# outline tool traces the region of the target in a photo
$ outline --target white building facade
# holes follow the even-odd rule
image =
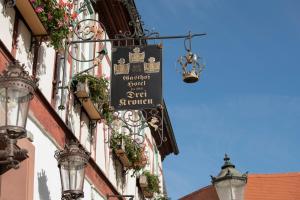
[[[101,119],[93,120],[87,110],[82,106],[82,102],[74,93],[71,86],[73,76],[91,67],[90,63],[78,62],[71,58],[70,54],[83,61],[87,57],[95,55],[103,49],[107,52],[101,58],[99,62],[93,63],[93,68],[86,72],[96,77],[104,77],[109,80],[111,69],[111,43],[89,43],[76,45],[66,49],[55,49],[49,45],[47,38],[50,34],[36,13],[31,0],[16,0],[16,5],[11,7],[6,0],[0,0],[0,70],[5,69],[7,63],[17,60],[26,66],[28,72],[39,79],[39,85],[31,102],[26,128],[28,137],[18,141],[18,146],[28,150],[27,158],[21,161],[20,168],[16,170],[0,166],[2,174],[0,174],[0,200],[49,200],[60,199],[62,194],[61,187],[61,179],[54,154],[56,150],[63,149],[66,141],[73,140],[79,142],[84,149],[90,153],[91,157],[87,165],[84,183],[84,195],[82,199],[91,200],[116,199],[112,197],[108,198],[108,195],[133,195],[135,199],[145,199],[137,180],[144,170],[159,177],[161,194],[166,193],[163,172],[162,160],[170,153],[179,154],[168,113],[165,107],[159,112],[163,116],[162,129],[164,136],[164,143],[154,128],[149,127],[144,129],[142,133],[144,139],[143,144],[147,158],[147,165],[137,173],[133,174],[133,170],[124,171],[122,163],[114,154],[109,142],[112,131],[100,113]],[[120,31],[130,31],[128,24],[132,17],[128,5],[132,6],[136,9],[133,1],[104,0],[96,2],[84,0],[66,2],[72,3],[71,10],[78,11],[75,20],[91,19],[100,20],[106,28],[99,39],[111,38]],[[77,10],[86,3],[90,6],[82,11]],[[156,194],[152,199],[157,199],[162,195]],[[68,39],[76,39],[76,35],[71,35]]]

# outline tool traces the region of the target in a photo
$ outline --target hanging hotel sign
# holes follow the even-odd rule
[[[156,45],[150,45],[146,46],[122,47],[113,48],[112,59],[111,86],[111,104],[115,110],[137,110],[156,107],[162,102],[162,49]]]

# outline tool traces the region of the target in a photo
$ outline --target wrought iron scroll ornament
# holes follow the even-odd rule
[[[126,134],[130,135],[135,142],[140,145],[144,143],[145,137],[145,129],[149,127],[153,128],[158,135],[160,140],[158,144],[156,144],[158,148],[167,140],[163,133],[163,110],[161,106],[157,108],[150,109],[144,110],[130,110],[120,111],[114,112],[114,118],[113,123],[109,124],[109,128],[114,132],[115,130],[116,132],[120,130]],[[106,142],[109,143],[109,136]]]
[[[81,21],[80,21],[76,24],[74,29],[74,33],[79,41],[87,42],[90,41],[106,40],[106,30],[104,26],[100,21],[92,19],[86,19]],[[80,57],[80,59],[73,55],[72,47],[77,47],[77,44],[72,43],[72,41],[69,41],[68,45],[69,53],[72,59],[78,62],[93,62],[93,66],[97,65],[100,60],[102,60],[101,56],[105,55],[106,53],[105,43],[100,42],[103,47],[104,47],[102,51],[97,52],[97,54],[95,54],[90,58],[85,57],[87,56]],[[97,63],[95,62],[98,61]]]
[[[4,4],[6,8],[11,8],[16,5],[16,0],[4,0]]]

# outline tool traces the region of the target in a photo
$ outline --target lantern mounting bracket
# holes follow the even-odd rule
[[[119,198],[117,199],[122,200],[124,198],[130,198],[127,200],[133,200],[134,196],[135,195],[109,195],[108,193],[107,198],[107,199],[114,198]]]

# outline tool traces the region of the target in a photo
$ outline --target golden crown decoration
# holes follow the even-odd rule
[[[129,63],[125,64],[125,60],[124,58],[120,58],[118,61],[118,64],[114,64],[114,74],[118,75],[123,74],[129,74],[130,63],[129,65]]]
[[[147,73],[158,73],[160,70],[160,64],[159,60],[158,62],[155,62],[155,58],[154,57],[150,57],[148,60],[148,63],[144,63],[144,72]]]
[[[133,54],[132,52],[129,52],[129,62],[132,63],[143,63],[145,58],[145,52],[140,52],[140,48],[139,47],[135,47],[133,50]]]

